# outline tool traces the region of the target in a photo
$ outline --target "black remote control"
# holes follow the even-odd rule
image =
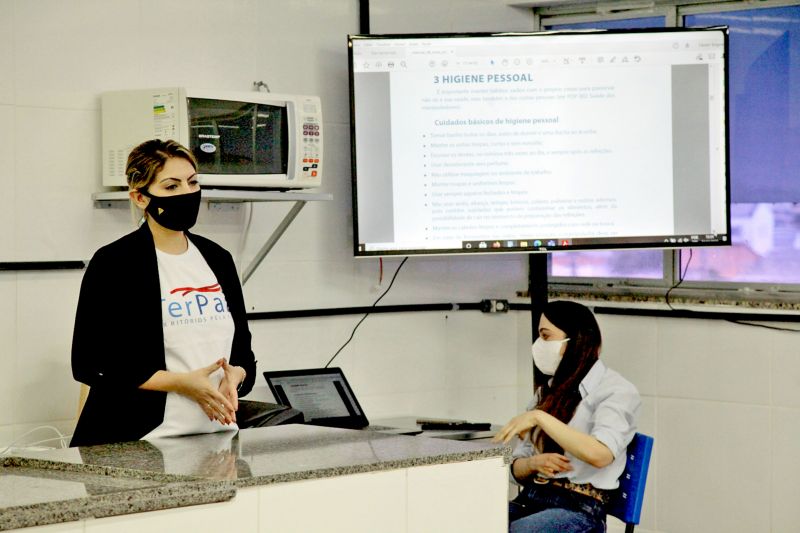
[[[428,430],[466,430],[483,431],[491,429],[491,423],[482,423],[462,422],[458,421],[456,422],[428,422],[422,423],[420,427],[423,431]]]

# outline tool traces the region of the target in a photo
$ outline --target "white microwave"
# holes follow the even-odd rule
[[[137,144],[152,138],[176,140],[191,150],[198,162],[198,175],[202,186],[225,188],[288,189],[317,187],[321,185],[323,166],[323,129],[321,104],[318,96],[284,95],[262,92],[239,92],[177,88],[152,89],[106,92],[101,95],[103,186],[127,186],[125,167],[129,153]]]

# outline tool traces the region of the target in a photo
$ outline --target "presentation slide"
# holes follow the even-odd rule
[[[399,241],[441,241],[490,239],[500,235],[510,239],[537,236],[601,237],[640,232],[645,235],[672,234],[672,176],[670,68],[663,65],[625,69],[589,68],[568,72],[558,67],[501,71],[455,73],[402,72],[391,75],[391,123],[395,239]]]

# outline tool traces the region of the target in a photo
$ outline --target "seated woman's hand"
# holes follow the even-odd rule
[[[208,377],[226,364],[224,359],[220,359],[210,365],[181,375],[180,393],[194,400],[201,408],[210,420],[217,420],[223,424],[229,424],[235,422],[235,410],[231,401],[216,388]]]
[[[502,442],[507,444],[514,436],[518,436],[523,439],[527,438],[530,434],[532,428],[539,424],[536,416],[537,411],[527,411],[512,418],[493,438],[493,442]]]
[[[531,469],[541,475],[547,477],[552,477],[560,473],[573,470],[569,460],[566,456],[556,453],[540,453],[529,458]]]

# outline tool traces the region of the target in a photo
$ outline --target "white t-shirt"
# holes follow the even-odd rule
[[[161,308],[165,347],[166,369],[171,372],[187,372],[209,365],[221,358],[229,358],[233,339],[235,326],[224,295],[215,275],[197,248],[189,240],[187,252],[175,255],[156,250],[161,291]],[[163,423],[142,438],[147,439],[234,430],[239,429],[235,424],[224,425],[215,420],[211,421],[195,401],[177,393],[169,392],[167,396]],[[224,374],[221,368],[209,376],[214,387],[218,386]]]

